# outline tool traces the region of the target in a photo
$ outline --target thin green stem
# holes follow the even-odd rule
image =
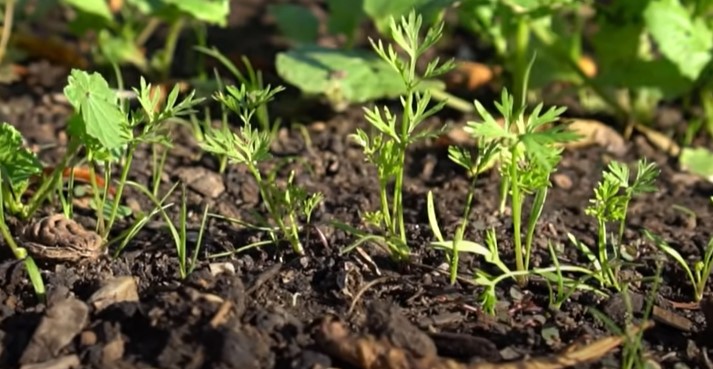
[[[464,210],[464,213],[454,238],[451,260],[450,277],[450,281],[451,285],[454,285],[457,278],[457,268],[459,257],[458,245],[463,240],[466,228],[471,214],[473,201],[474,197],[476,180],[477,176],[474,176],[471,182],[468,193]]]
[[[79,147],[79,142],[74,138],[70,140],[67,151],[59,164],[54,167],[49,180],[44,180],[37,191],[29,201],[28,206],[22,214],[22,219],[26,219],[34,214],[48,196],[50,192],[54,190],[58,182],[61,178],[68,163],[75,154]]]
[[[524,266],[522,250],[521,229],[522,197],[520,191],[517,163],[517,158],[514,147],[511,153],[512,156],[510,166],[510,180],[512,212],[512,217],[515,247],[514,247],[516,263],[516,270],[521,271],[525,271]],[[519,284],[524,284],[526,279],[520,275],[517,279]]]
[[[7,47],[10,37],[12,31],[14,15],[14,10],[15,0],[5,0],[5,11],[2,30],[2,35],[0,38],[0,64],[3,61],[7,51]]]
[[[105,240],[108,234],[112,228],[117,216],[119,206],[130,168],[131,168],[134,152],[136,148],[136,144],[130,142],[125,155],[125,161],[122,170],[121,175],[113,200],[110,216],[105,231],[102,235]]]
[[[168,77],[169,71],[172,64],[178,39],[183,28],[185,23],[185,19],[181,16],[178,20],[171,24],[164,48],[163,53],[162,67],[161,74],[164,79]]]
[[[530,34],[527,20],[523,17],[519,17],[516,28],[515,39],[515,58],[514,84],[514,88],[515,106],[519,108],[525,106],[527,97],[525,76],[527,73],[528,64],[529,62],[527,56]]]

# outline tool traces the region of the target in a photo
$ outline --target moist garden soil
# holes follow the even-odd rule
[[[470,282],[476,268],[490,269],[480,258],[465,254],[460,258],[460,281],[450,286],[444,267],[445,255],[428,247],[433,238],[426,215],[426,193],[432,190],[443,235],[452,235],[462,213],[469,182],[464,172],[448,160],[446,147],[435,142],[422,143],[408,153],[405,185],[405,214],[412,255],[409,263],[395,264],[384,251],[367,244],[347,254],[339,252],[355,240],[330,224],[335,220],[362,228],[361,215],[379,205],[375,171],[348,137],[358,127],[368,129],[358,106],[338,114],[315,102],[292,103],[299,95],[290,90],[272,108],[286,120],[303,122],[302,129],[295,126],[282,128],[273,147],[282,182],[293,169],[297,183],[324,194],[324,201],[302,233],[306,254],[298,257],[286,244],[252,249],[227,257],[210,259],[206,256],[234,250],[267,238],[266,234],[216,218],[209,219],[199,265],[186,280],[179,279],[177,259],[170,234],[160,221],[150,223],[116,259],[108,255],[92,263],[40,264],[48,291],[47,303],[38,303],[22,266],[2,248],[0,274],[0,369],[76,354],[84,368],[352,368],[361,366],[331,346],[325,335],[329,322],[337,320],[356,333],[369,333],[421,356],[436,354],[476,367],[487,362],[500,363],[556,354],[573,343],[590,341],[614,334],[587,311],[596,307],[621,324],[627,312],[618,296],[606,299],[591,293],[576,293],[558,309],[548,308],[548,287],[535,281],[523,289],[508,280],[499,285],[497,313],[492,317],[481,310],[477,298],[482,288]],[[640,279],[655,276],[660,252],[642,240],[640,229],[647,228],[665,238],[686,257],[698,258],[713,233],[710,201],[713,185],[682,172],[673,159],[654,148],[645,137],[636,134],[628,141],[626,153],[618,156],[599,146],[565,151],[536,232],[533,265],[551,265],[548,243],[556,246],[561,263],[587,264],[567,238],[568,231],[589,246],[596,243],[595,221],[583,212],[609,159],[632,163],[644,156],[660,165],[659,190],[631,201],[624,240],[639,250],[630,272],[634,321],[641,318],[643,296],[649,296],[653,283]],[[162,179],[161,194],[182,178],[189,183],[188,200],[192,232],[196,233],[204,206],[209,205],[212,213],[244,219],[261,204],[255,184],[243,168],[231,165],[221,176],[215,158],[201,152],[189,129],[178,126],[173,133],[175,146],[168,157]],[[68,69],[40,61],[32,63],[32,72],[21,81],[2,87],[2,118],[16,126],[45,163],[53,164],[67,142],[63,132],[71,108],[61,97]],[[669,260],[663,264],[661,284],[655,299],[658,307],[675,315],[674,323],[661,318],[643,336],[647,353],[664,367],[705,367],[711,342],[704,311],[681,303],[692,301],[691,285],[680,267]],[[121,302],[100,310],[92,307],[79,333],[64,346],[42,341],[47,350],[35,354],[26,352],[39,338],[32,335],[51,307],[73,297],[84,302],[106,282],[117,276],[133,276],[138,283],[138,301]],[[492,170],[479,178],[473,214],[465,238],[483,243],[487,228],[495,228],[502,257],[509,265],[513,262],[511,219],[499,213],[498,174]],[[248,7],[235,13],[233,32],[275,32],[256,21]],[[130,179],[147,185],[151,181],[150,150],[138,151]],[[151,211],[152,205],[137,192],[127,189],[124,202],[135,210]],[[475,117],[446,112],[427,124],[462,123]],[[600,360],[579,367],[616,367],[618,356],[616,349]],[[91,212],[79,203],[75,220],[92,228]],[[195,186],[196,178],[209,181],[208,189],[225,188],[215,193]],[[250,47],[268,41],[263,37],[234,52],[250,53]],[[46,207],[39,216],[59,211],[58,207]]]

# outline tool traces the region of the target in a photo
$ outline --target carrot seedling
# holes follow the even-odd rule
[[[261,90],[248,90],[244,84],[239,87],[227,86],[227,94],[220,92],[214,97],[229,109],[238,114],[244,125],[236,132],[231,131],[227,126],[217,129],[208,126],[201,147],[206,151],[216,155],[226,157],[230,162],[245,165],[257,183],[261,197],[271,220],[278,229],[268,227],[270,236],[276,241],[281,239],[288,241],[297,254],[304,254],[303,246],[300,240],[298,220],[300,216],[308,218],[322,199],[321,193],[311,194],[295,184],[292,173],[285,188],[278,188],[271,179],[264,176],[259,167],[259,163],[271,159],[270,148],[273,136],[270,132],[253,128],[252,120],[259,108],[273,99],[276,94],[284,89],[280,86],[273,88],[268,86]],[[261,226],[266,226],[268,221],[257,219]]]
[[[502,177],[501,189],[502,205],[509,196],[511,204],[511,215],[513,224],[516,271],[528,271],[535,225],[541,213],[550,183],[549,178],[560,161],[562,149],[558,144],[574,140],[579,137],[575,133],[567,131],[561,126],[546,127],[559,119],[565,108],[561,107],[553,107],[543,112],[543,104],[538,104],[529,115],[525,115],[525,106],[515,108],[513,96],[504,89],[500,102],[496,102],[496,107],[504,119],[502,126],[480,103],[475,101],[476,109],[483,120],[479,122],[468,122],[466,130],[480,142],[498,145],[495,157],[499,161],[497,165]],[[534,196],[533,205],[528,218],[525,244],[523,245],[521,232],[522,218],[522,208],[527,196]],[[520,275],[517,281],[525,283],[524,276]]]
[[[441,75],[452,69],[454,65],[453,60],[442,63],[437,59],[428,63],[422,76],[417,74],[416,67],[419,60],[442,36],[443,24],[438,24],[428,30],[423,38],[419,37],[423,19],[413,11],[406,17],[402,17],[400,21],[391,18],[390,28],[395,43],[404,51],[405,57],[401,56],[392,45],[385,46],[383,42],[371,40],[372,46],[380,57],[394,70],[398,73],[405,86],[405,93],[400,99],[403,110],[400,117],[385,106],[365,110],[365,118],[378,133],[371,135],[360,129],[351,136],[363,150],[367,161],[376,166],[379,185],[380,209],[364,214],[365,222],[381,231],[379,235],[357,234],[359,238],[354,244],[343,250],[347,251],[368,239],[386,248],[394,259],[402,261],[409,257],[410,252],[404,222],[403,184],[405,155],[409,146],[423,139],[436,136],[441,131],[432,129],[418,129],[427,118],[435,114],[444,107],[444,102],[431,104],[431,94],[422,84],[423,80]],[[336,227],[352,232],[352,228],[342,224],[335,223]]]

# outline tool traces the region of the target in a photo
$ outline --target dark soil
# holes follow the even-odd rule
[[[330,225],[334,219],[362,228],[361,215],[379,204],[374,170],[347,137],[358,127],[366,128],[359,106],[339,114],[311,101],[295,106],[293,90],[274,107],[289,122],[306,122],[307,133],[286,127],[281,131],[272,153],[287,163],[278,176],[283,181],[293,169],[297,183],[326,197],[314,216],[313,225],[302,230],[307,255],[297,257],[287,245],[252,249],[229,257],[206,259],[210,255],[232,250],[265,239],[266,235],[219,219],[210,219],[198,267],[186,280],[180,280],[172,238],[160,223],[151,223],[116,259],[108,256],[90,264],[41,264],[49,292],[47,304],[38,303],[22,266],[3,250],[0,276],[0,368],[11,367],[76,353],[83,368],[352,368],[355,364],[329,350],[320,337],[320,326],[328,317],[337,317],[355,332],[390,334],[395,345],[421,354],[433,345],[438,354],[464,363],[501,362],[557,353],[573,343],[613,334],[586,310],[595,307],[621,322],[627,311],[614,301],[589,293],[576,293],[558,309],[548,308],[548,287],[534,282],[522,289],[508,280],[499,285],[496,317],[484,313],[476,300],[482,288],[469,282],[476,268],[490,269],[480,258],[465,254],[460,259],[461,280],[452,287],[442,268],[446,256],[428,247],[433,238],[426,215],[426,193],[433,190],[443,233],[451,236],[461,216],[469,183],[463,171],[449,161],[446,150],[430,141],[412,149],[407,162],[405,213],[412,255],[409,263],[395,264],[383,251],[366,245],[362,252],[338,253],[354,239]],[[644,137],[633,135],[625,155],[618,157],[599,147],[566,151],[537,229],[533,265],[551,265],[548,242],[556,246],[562,263],[587,263],[568,240],[568,231],[589,246],[596,243],[595,221],[583,212],[609,159],[632,163],[644,156],[661,166],[658,192],[632,200],[625,237],[629,244],[641,243],[631,273],[631,289],[647,297],[653,284],[640,278],[654,276],[660,254],[639,233],[644,227],[662,236],[688,258],[699,258],[713,233],[710,201],[713,185],[681,172],[673,160],[652,147]],[[34,60],[35,71],[21,81],[2,87],[0,114],[20,130],[45,163],[53,164],[67,141],[63,131],[71,109],[61,95],[68,69]],[[681,267],[668,260],[663,267],[656,305],[684,320],[681,325],[666,324],[661,317],[644,336],[644,344],[652,359],[667,368],[681,363],[691,367],[705,367],[711,343],[702,311],[680,308],[674,303],[692,301],[692,290]],[[27,346],[46,312],[72,295],[85,302],[104,282],[116,276],[134,276],[138,282],[139,301],[117,303],[99,311],[92,306],[80,333],[55,351],[28,358]],[[226,190],[215,199],[189,190],[190,223],[197,229],[204,205],[220,215],[244,218],[261,203],[254,184],[242,167],[231,166],[220,178]],[[479,178],[474,212],[465,238],[482,242],[489,227],[496,229],[502,258],[512,266],[512,226],[509,217],[498,213],[498,174],[492,171]],[[262,2],[244,3],[235,13],[230,32],[255,35],[229,53],[261,53],[268,62],[282,45],[271,36],[275,31],[264,24]],[[217,173],[218,162],[201,151],[188,129],[177,128],[174,133],[175,146],[168,158],[161,188],[164,194],[178,179],[178,173],[200,167]],[[138,152],[130,177],[139,183],[151,183],[150,150]],[[129,188],[125,203],[147,210],[152,206],[145,198]],[[428,124],[440,124],[448,118],[462,123],[474,117],[447,112]],[[616,350],[590,367],[618,367]],[[92,217],[77,207],[77,220],[91,227]],[[635,297],[634,311],[640,319],[642,300]],[[60,211],[58,207],[47,207],[43,213]],[[213,33],[216,43],[227,34]],[[219,274],[211,272],[222,267],[228,271]]]

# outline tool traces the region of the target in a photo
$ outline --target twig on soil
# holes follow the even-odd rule
[[[221,305],[218,310],[209,323],[212,328],[216,328],[223,324],[227,321],[227,317],[233,305],[231,301],[225,300]]]
[[[278,274],[282,267],[282,263],[277,263],[262,273],[256,278],[251,286],[246,290],[246,294],[250,295],[258,289],[264,284]]]
[[[386,277],[381,277],[373,280],[368,283],[359,290],[352,301],[349,309],[347,313],[347,317],[351,315],[357,303],[360,299],[363,294],[370,288],[379,283],[386,281],[393,277],[385,276]]]

